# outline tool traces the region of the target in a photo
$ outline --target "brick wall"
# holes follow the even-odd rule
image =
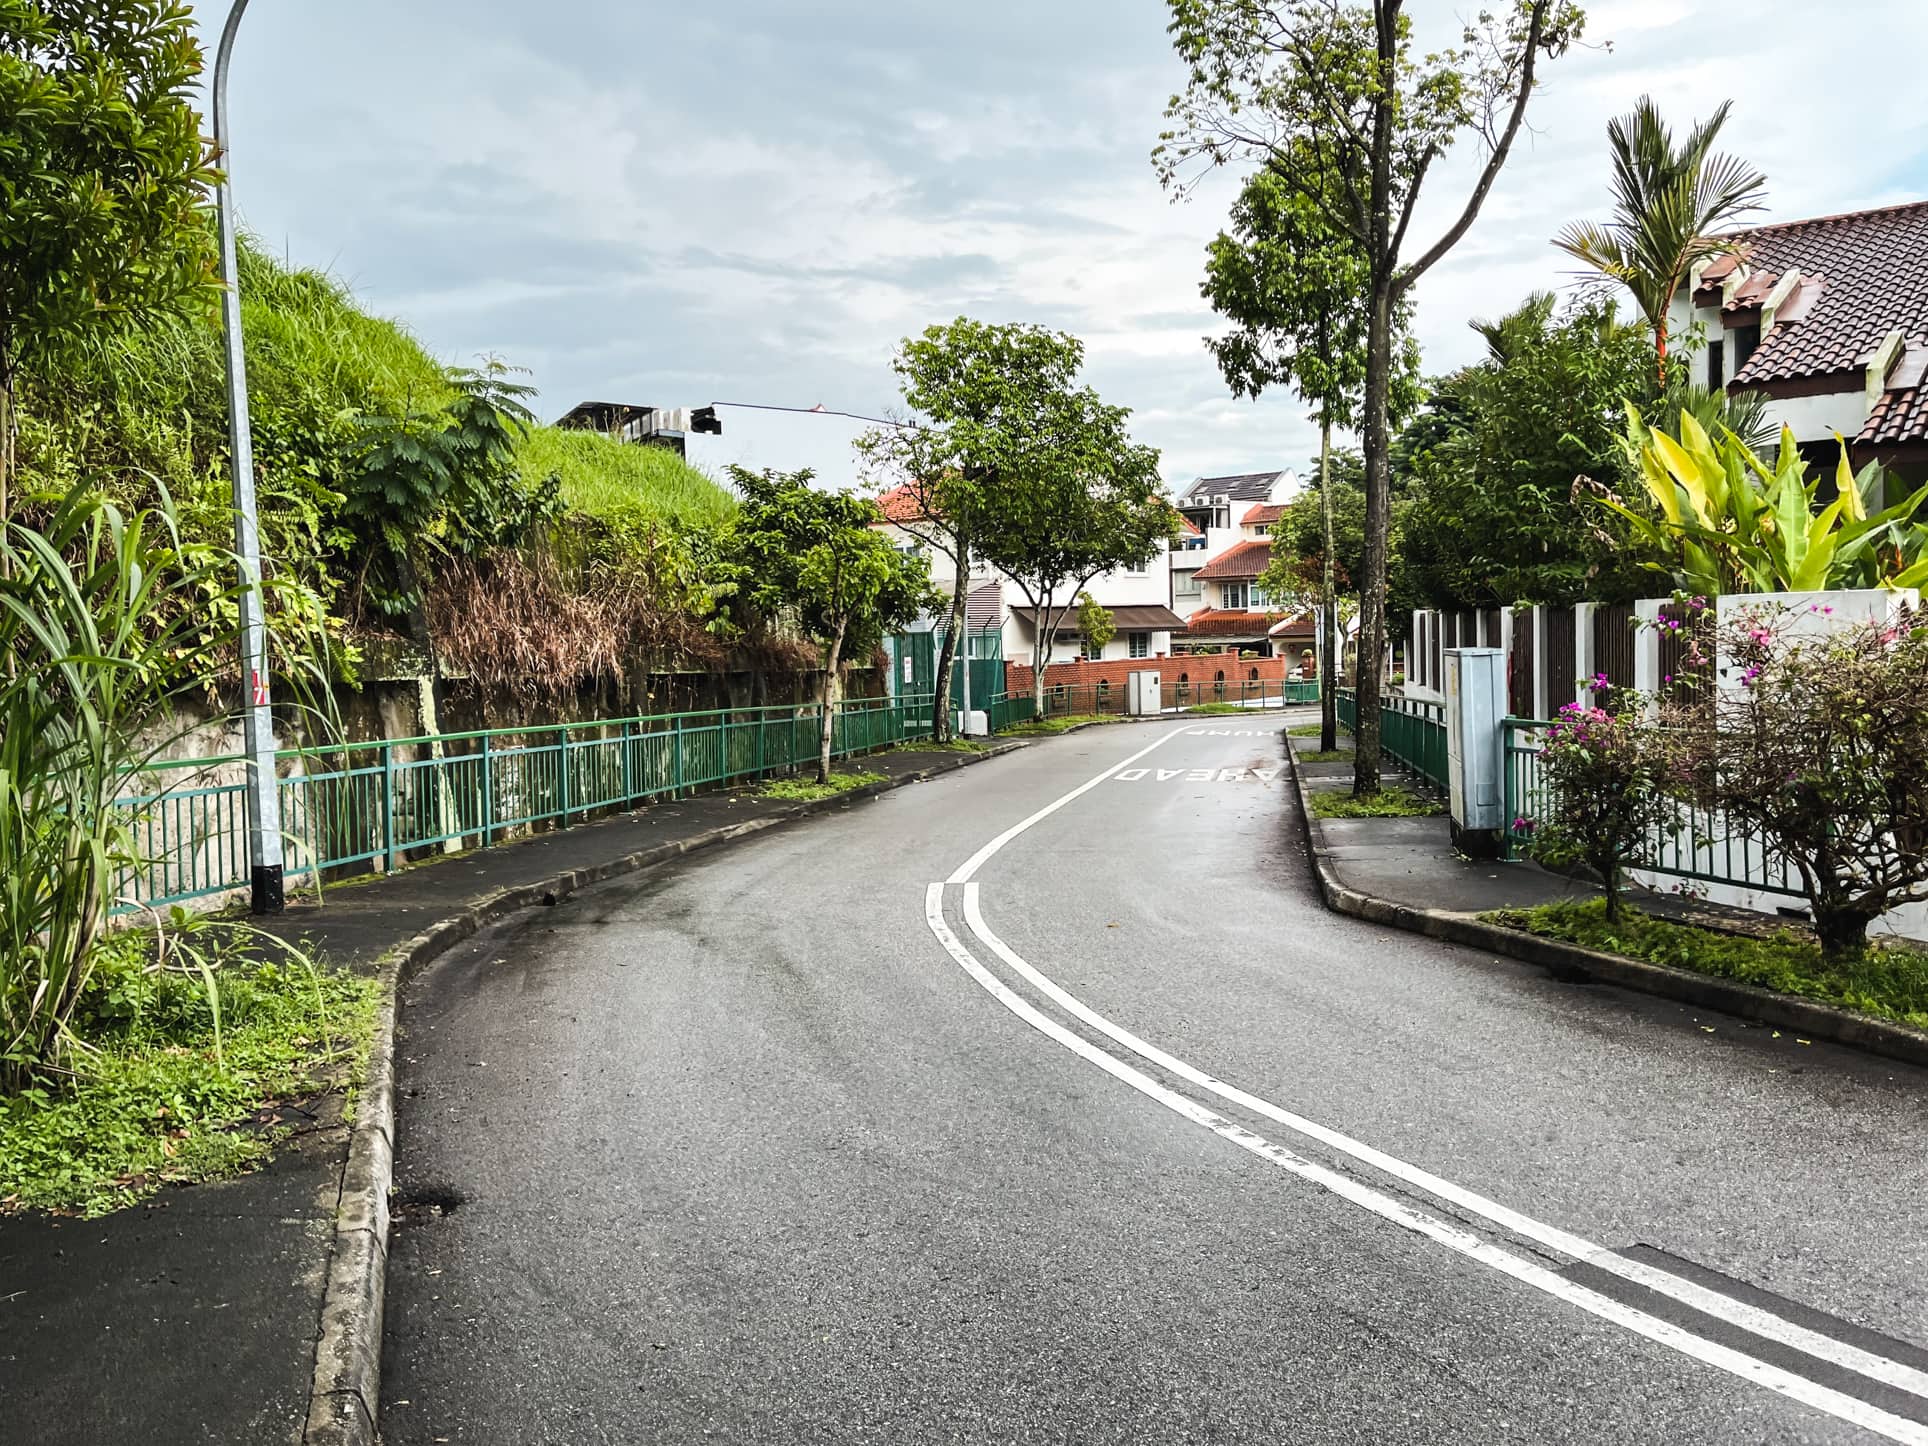
[[[1298,658],[1242,658],[1234,650],[1225,653],[1049,664],[1045,676],[1046,686],[1088,686],[1103,681],[1122,695],[1130,672],[1155,671],[1161,675],[1161,687],[1168,689],[1183,680],[1194,684],[1215,682],[1221,672],[1228,683],[1255,678],[1269,682],[1304,676]],[[1034,672],[1031,665],[1007,662],[1005,689],[1011,695],[1030,692]]]

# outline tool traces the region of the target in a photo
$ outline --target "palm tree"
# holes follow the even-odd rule
[[[1568,225],[1554,243],[1591,269],[1626,286],[1653,329],[1660,373],[1664,384],[1668,344],[1667,312],[1673,297],[1698,261],[1732,250],[1733,242],[1713,234],[1717,228],[1761,207],[1767,178],[1737,158],[1711,149],[1732,105],[1724,101],[1708,120],[1695,126],[1679,149],[1651,97],[1643,96],[1632,112],[1608,122],[1608,135],[1613,158],[1614,219],[1605,226],[1585,221]]]

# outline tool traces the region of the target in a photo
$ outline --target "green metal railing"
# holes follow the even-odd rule
[[[1381,753],[1396,760],[1408,773],[1441,792],[1448,791],[1448,753],[1443,704],[1384,694],[1380,707]],[[1357,700],[1355,690],[1341,688],[1336,696],[1336,712],[1340,726],[1349,733],[1357,732]]]
[[[1759,835],[1732,826],[1722,814],[1676,800],[1673,819],[1649,841],[1649,849],[1637,866],[1646,872],[1797,897],[1804,894],[1798,872],[1771,850]],[[1507,717],[1502,723],[1507,858],[1527,857],[1536,819],[1551,807],[1552,786],[1540,762],[1546,720]]]
[[[796,768],[817,758],[820,723],[818,704],[659,715],[480,731],[281,752],[285,772],[278,782],[290,877],[372,862],[394,867],[412,851],[439,846],[488,847],[508,834],[546,824],[562,826],[656,797]],[[159,763],[142,772],[150,787],[119,802],[129,812],[143,863],[119,880],[120,909],[178,903],[246,887],[249,876],[243,781],[210,782],[218,769],[242,760],[228,757]],[[930,736],[931,698],[909,695],[845,702],[833,720],[832,755],[840,758]]]

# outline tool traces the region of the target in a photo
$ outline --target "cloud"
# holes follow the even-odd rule
[[[1157,0],[987,0],[970,8],[749,0],[723,11],[567,0],[536,8],[500,0],[339,1],[251,11],[236,54],[234,183],[246,219],[270,245],[342,274],[375,310],[399,316],[452,361],[492,351],[533,369],[550,414],[589,396],[684,406],[721,398],[882,413],[896,402],[887,361],[898,338],[960,313],[1060,326],[1085,338],[1093,382],[1134,412],[1137,435],[1161,448],[1168,478],[1304,463],[1316,436],[1294,398],[1232,401],[1199,339],[1220,326],[1198,296],[1203,246],[1221,224],[1237,178],[1215,177],[1190,204],[1169,205],[1147,163],[1167,94],[1181,81]],[[1563,222],[1605,208],[1605,120],[1650,90],[1682,124],[1735,96],[1725,142],[1769,172],[1776,215],[1820,214],[1917,194],[1928,181],[1928,121],[1914,101],[1913,61],[1928,45],[1928,14],[1874,0],[1831,5],[1825,26],[1796,0],[1758,0],[1743,26],[1709,0],[1611,0],[1593,7],[1588,37],[1614,46],[1573,52],[1550,68],[1521,143],[1468,238],[1420,285],[1418,329],[1429,369],[1447,369],[1478,352],[1466,323],[1568,279],[1548,239]],[[746,427],[729,460],[830,469],[843,442],[818,420]],[[1478,160],[1464,149],[1435,175],[1413,233],[1422,243],[1449,221]]]

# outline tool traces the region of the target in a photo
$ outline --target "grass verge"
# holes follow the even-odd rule
[[[131,932],[106,941],[74,1025],[89,1048],[75,1060],[71,1078],[46,1081],[0,1103],[0,1212],[43,1209],[97,1216],[152,1195],[165,1185],[208,1181],[242,1173],[264,1163],[287,1130],[271,1123],[274,1102],[309,1098],[360,1083],[380,995],[378,981],[298,962],[222,961],[215,968],[218,1020],[203,976],[152,966],[151,937]]]
[[[907,752],[935,752],[980,753],[989,751],[989,745],[955,737],[948,742],[941,743],[928,739],[905,742],[897,745],[894,751]]]
[[[1785,929],[1766,937],[1742,936],[1656,918],[1624,905],[1619,921],[1608,923],[1603,899],[1554,903],[1530,909],[1497,911],[1481,916],[1490,922],[1599,950],[1754,985],[1780,993],[1817,1000],[1928,1031],[1928,954],[1898,947],[1872,946],[1858,957],[1839,964],[1823,962],[1818,945]]]
[[[1382,789],[1378,794],[1363,798],[1341,791],[1317,791],[1310,794],[1312,812],[1320,818],[1384,818],[1436,816],[1445,813],[1445,803],[1433,796],[1394,786]]]
[[[1327,763],[1351,760],[1354,756],[1351,750],[1336,749],[1327,751],[1312,751],[1295,753],[1295,757],[1298,762],[1307,763]]]
[[[1215,701],[1193,705],[1187,710],[1189,714],[1202,715],[1215,715],[1236,714],[1254,710],[1237,703]]]
[[[1308,725],[1298,725],[1288,728],[1287,733],[1289,737],[1317,737],[1321,735],[1322,729],[1321,725],[1316,723]]]
[[[832,773],[828,783],[819,783],[815,779],[795,778],[776,779],[765,784],[758,792],[759,797],[783,801],[812,801],[836,796],[865,785],[883,781],[885,775],[874,772],[856,772],[852,773]]]
[[[1016,737],[1053,736],[1086,724],[1113,723],[1125,721],[1122,715],[1094,714],[1067,714],[1040,719],[1034,719],[1002,730],[1001,736]]]

